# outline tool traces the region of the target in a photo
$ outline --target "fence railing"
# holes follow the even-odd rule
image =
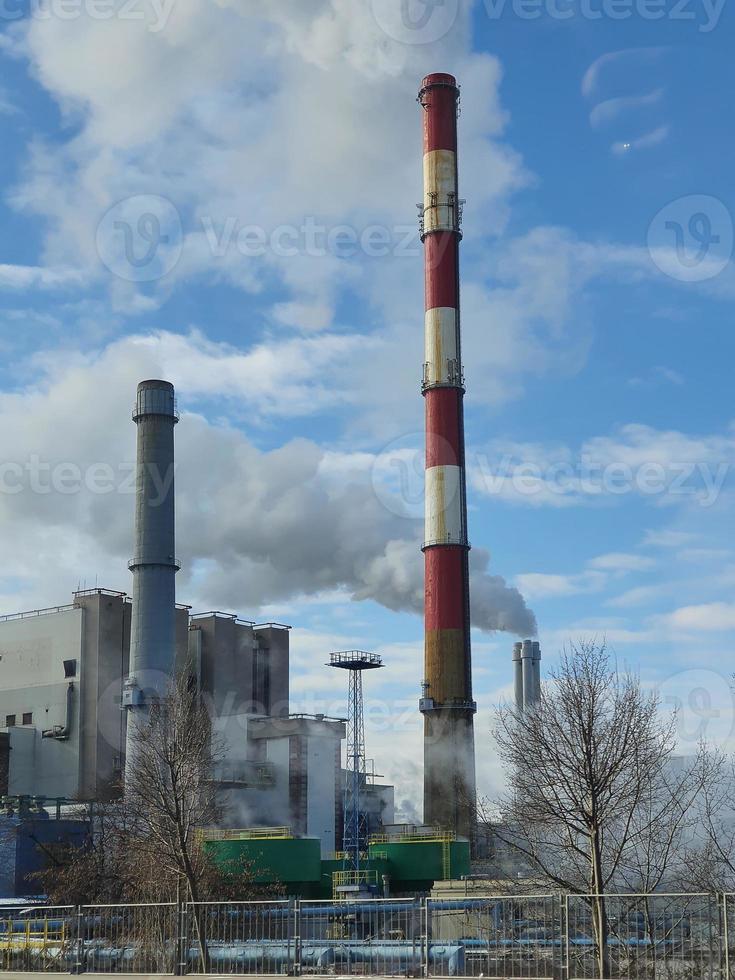
[[[554,894],[485,896],[448,899],[414,898],[320,901],[296,900],[0,908],[0,970],[18,972],[198,975],[343,975],[421,977],[479,977],[498,980],[735,980],[735,894],[655,894],[646,895],[610,894],[603,896]]]

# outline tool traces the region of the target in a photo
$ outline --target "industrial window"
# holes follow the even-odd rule
[[[17,715],[13,714],[6,715],[5,726],[7,727],[11,727],[16,725],[16,716]]]
[[[31,725],[33,722],[33,717],[32,712],[25,712],[22,716],[22,725]]]

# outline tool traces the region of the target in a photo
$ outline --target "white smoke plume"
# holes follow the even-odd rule
[[[423,611],[423,576],[419,521],[395,514],[377,494],[371,474],[377,458],[368,453],[342,453],[336,467],[335,454],[304,438],[273,449],[261,450],[238,427],[208,421],[202,414],[184,414],[177,430],[177,551],[184,564],[177,583],[179,598],[206,608],[230,608],[254,616],[267,604],[338,589],[358,600],[372,600],[392,610]],[[202,357],[201,341],[192,336],[186,343],[177,338],[177,369],[167,374],[158,347],[135,337],[111,345],[96,357],[58,356],[41,368],[41,381],[20,393],[0,396],[0,429],[3,433],[3,469],[0,475],[0,531],[22,585],[1,599],[13,611],[22,603],[54,604],[81,582],[128,590],[127,562],[132,548],[133,484],[130,478],[135,452],[135,430],[129,412],[138,379],[161,375],[178,383]],[[518,592],[487,572],[488,554],[481,549],[472,552],[473,623],[484,630],[504,630],[524,635],[535,632],[534,618]],[[184,385],[178,389],[182,406],[191,394]]]

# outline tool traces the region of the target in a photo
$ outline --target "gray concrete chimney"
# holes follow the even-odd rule
[[[522,644],[521,659],[522,668],[523,702],[524,710],[528,710],[534,703],[533,650],[533,642],[529,640],[525,640]]]
[[[515,642],[513,649],[514,687],[514,698],[517,711],[522,712],[524,707],[523,700],[523,687],[522,664],[521,656],[523,645],[521,642]]]
[[[541,689],[540,666],[541,655],[540,644],[538,641],[533,641],[533,652],[534,704],[539,702],[541,695]]]
[[[134,743],[136,729],[146,721],[152,703],[166,695],[174,671],[175,657],[175,575],[179,568],[175,555],[174,456],[174,427],[178,421],[173,384],[159,380],[149,380],[139,383],[133,418],[137,426],[137,469],[134,555],[129,565],[133,575],[133,596],[130,653],[130,673],[125,685],[123,701],[128,710],[127,721],[126,773],[134,766]]]

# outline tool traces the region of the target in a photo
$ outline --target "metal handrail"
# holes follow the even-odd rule
[[[177,570],[181,570],[181,561],[175,557],[169,558],[165,561],[150,561],[140,556],[136,556],[128,561],[128,569],[132,571],[136,568],[145,565],[157,565],[167,567],[173,567]]]
[[[53,607],[49,607],[33,610],[11,614],[7,614],[0,616],[0,622],[7,622],[26,619],[68,611],[78,608],[72,603]]]

